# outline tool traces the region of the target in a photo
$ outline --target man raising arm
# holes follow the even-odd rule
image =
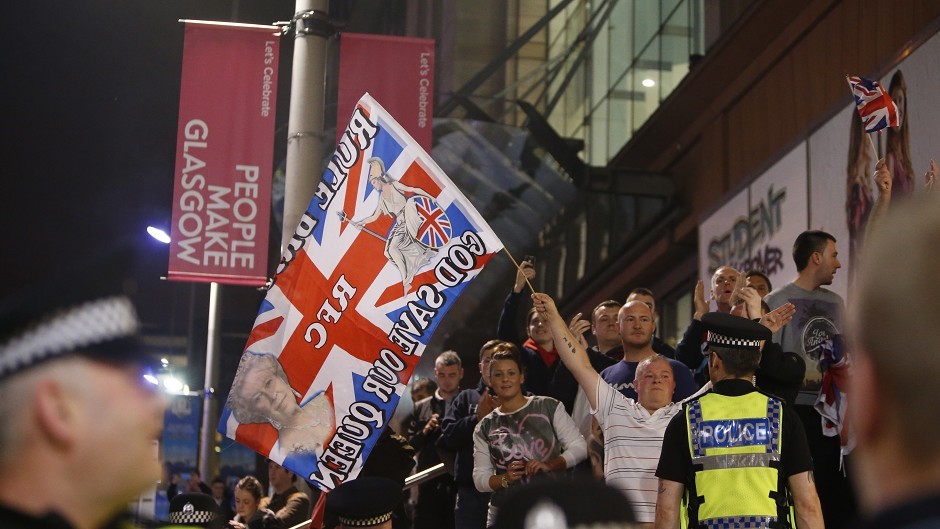
[[[657,481],[653,473],[658,460],[664,431],[670,420],[680,409],[680,405],[672,403],[675,384],[672,365],[665,357],[655,354],[639,362],[633,382],[638,396],[637,400],[625,397],[600,377],[591,365],[583,345],[576,340],[558,313],[552,299],[547,294],[533,294],[535,307],[550,326],[561,360],[574,376],[583,390],[591,407],[591,411],[604,431],[604,472],[607,484],[619,490],[630,500],[639,521],[650,527],[655,515]],[[644,309],[649,315],[650,307],[636,301],[631,310]]]

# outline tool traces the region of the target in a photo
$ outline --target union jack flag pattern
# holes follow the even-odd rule
[[[890,126],[895,127],[900,125],[900,113],[897,106],[879,83],[863,77],[846,77],[854,97],[857,109],[861,118],[866,133],[874,132]]]
[[[422,221],[417,231],[417,239],[425,246],[431,248],[440,248],[447,244],[452,235],[451,224],[444,211],[438,206],[434,200],[422,196],[414,197],[414,203],[416,208],[417,214]]]
[[[356,477],[395,408],[431,336],[452,304],[502,244],[475,209],[430,157],[368,93],[358,103],[347,128],[287,249],[251,331],[220,421],[219,431],[295,472],[325,491]]]

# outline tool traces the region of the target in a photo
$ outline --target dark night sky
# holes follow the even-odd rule
[[[270,23],[291,18],[295,2],[282,0],[225,1],[213,0],[89,0],[78,2],[54,1],[15,2],[5,6],[3,29],[4,125],[4,181],[1,210],[5,244],[0,256],[0,272],[5,278],[5,296],[20,283],[51,277],[75,261],[117,245],[132,245],[138,258],[132,273],[138,284],[138,306],[147,332],[191,335],[196,352],[204,350],[208,286],[171,283],[159,279],[167,270],[168,247],[150,239],[144,229],[150,224],[168,227],[172,208],[173,179],[183,31],[178,19],[234,20],[249,23]],[[246,287],[225,287],[222,331],[232,337],[222,345],[237,357],[258,306],[260,294]],[[289,97],[290,39],[282,40],[278,122],[286,122]],[[187,331],[190,309],[194,314],[193,331]]]
[[[8,243],[2,255],[2,269],[23,277],[55,265],[35,261],[51,243],[63,245],[59,255],[119,238],[138,237],[149,223],[168,223],[172,193],[182,40],[181,18],[230,20],[233,12],[232,1],[186,1],[92,0],[81,2],[21,2],[7,7],[4,54],[5,104],[6,182],[13,182],[4,195],[3,222]],[[293,1],[239,2],[238,21],[264,23],[290,18]],[[281,109],[286,113],[286,96]]]
[[[57,275],[89,255],[104,253],[108,248],[131,245],[138,258],[130,274],[136,282],[138,307],[147,336],[177,336],[176,346],[166,345],[167,353],[189,353],[192,371],[189,381],[194,388],[201,388],[208,310],[208,284],[163,281],[168,261],[168,248],[145,235],[148,224],[168,227],[171,217],[183,30],[177,19],[196,19],[265,24],[291,19],[295,0],[38,0],[6,4],[3,25],[4,130],[3,187],[0,221],[4,229],[4,244],[0,256],[4,298],[22,282],[37,282]],[[222,296],[222,388],[231,377],[263,294],[248,287],[224,286]],[[404,0],[333,0],[330,15],[343,21],[346,31],[396,34],[403,30]],[[285,127],[288,115],[292,38],[281,40],[277,127]],[[275,165],[282,160],[285,140],[275,146]],[[268,265],[272,272],[278,256],[275,250]],[[275,248],[280,235],[275,228]],[[152,353],[165,354],[158,346]]]

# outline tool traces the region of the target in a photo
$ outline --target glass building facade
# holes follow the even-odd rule
[[[548,65],[563,59],[559,74],[549,77],[545,111],[550,123],[564,137],[582,139],[585,143],[584,160],[591,165],[606,165],[688,74],[692,61],[704,54],[703,0],[595,0],[573,3],[548,26]]]

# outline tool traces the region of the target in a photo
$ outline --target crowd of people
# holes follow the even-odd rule
[[[940,342],[940,313],[934,307],[940,288],[934,277],[940,250],[940,211],[931,195],[892,208],[868,228],[848,310],[840,296],[826,289],[841,266],[836,239],[824,231],[804,231],[794,241],[792,258],[798,272],[791,282],[773,289],[765,274],[720,266],[711,278],[709,301],[703,281],[695,285],[693,321],[674,349],[656,339],[655,298],[642,287],[592,309],[589,322],[578,314],[565,321],[548,293],[523,294],[535,271],[530,261],[521,264],[495,334],[479,351],[480,382],[474,389],[459,389],[465,371],[459,355],[450,351],[436,356],[435,385],[415,384],[418,401],[405,438],[386,428],[357,480],[339,485],[326,499],[327,527],[411,527],[402,484],[412,469],[442,464],[446,471],[418,487],[413,509],[414,527],[568,527],[603,523],[605,527],[928,528],[940,527],[940,433],[929,406],[940,363],[930,344]],[[161,397],[141,375],[145,362],[134,343],[139,324],[116,257],[75,265],[72,273],[14,290],[0,302],[0,522],[3,528],[95,529],[130,526],[121,515],[132,500],[159,479],[160,465],[154,448],[160,436],[165,408]],[[173,482],[169,522],[178,525],[246,529],[301,526],[309,520],[313,499],[296,488],[296,477],[272,461],[266,476],[271,495],[255,476],[242,477],[228,502],[224,482],[203,483],[197,473]],[[516,335],[514,321],[527,297],[533,302],[525,320],[525,339]],[[890,193],[891,175],[885,164],[879,164],[874,181]]]
[[[531,261],[521,262],[493,338],[480,349],[480,384],[447,402],[443,421],[431,423],[415,414],[412,428],[432,423],[442,434],[433,449],[440,459],[448,453],[457,461],[452,468],[454,511],[441,514],[436,526],[476,529],[498,526],[499,512],[506,508],[510,490],[547,480],[562,488],[573,479],[592,477],[624,495],[639,526],[672,529],[676,527],[858,527],[871,511],[857,498],[856,487],[864,493],[864,480],[880,477],[860,475],[855,447],[863,441],[851,425],[858,385],[848,390],[852,355],[844,299],[827,288],[841,266],[837,238],[822,230],[807,230],[794,239],[792,257],[797,276],[775,289],[764,272],[719,266],[708,284],[700,280],[693,291],[694,314],[682,338],[673,349],[656,336],[655,298],[649,289],[638,287],[624,297],[600,302],[589,314],[560,315],[550,295],[526,292],[536,273]],[[889,203],[892,175],[886,163],[878,163],[873,180]],[[860,247],[889,229],[883,210],[874,216]],[[516,320],[531,296],[521,334]],[[897,329],[912,323],[898,320]]]
[[[170,506],[169,519],[171,523],[186,525],[197,523],[206,527],[237,529],[288,529],[310,520],[314,501],[320,496],[316,492],[312,500],[306,486],[298,487],[298,476],[274,461],[268,461],[267,486],[254,476],[247,475],[240,478],[232,491],[228,489],[223,478],[215,478],[210,486],[203,482],[199,473],[195,471],[188,473],[186,477],[174,475],[166,491]]]

